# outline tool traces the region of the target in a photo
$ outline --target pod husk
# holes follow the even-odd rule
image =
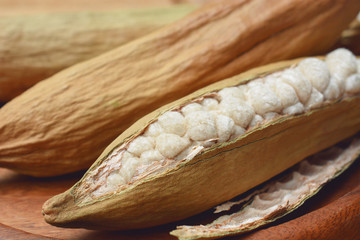
[[[180,6],[157,8],[143,8],[101,12],[86,12],[45,14],[25,16],[0,17],[0,61],[0,102],[10,100],[38,82],[49,77],[58,72],[77,63],[90,59],[142,36],[143,36],[179,19],[194,10],[196,6],[184,5]]]
[[[232,198],[271,178],[305,158],[357,133],[360,129],[360,112],[355,110],[360,104],[360,96],[354,96],[332,102],[321,108],[296,116],[285,116],[249,131],[233,141],[216,145],[198,154],[192,159],[179,162],[175,167],[139,180],[120,192],[103,196],[90,202],[85,203],[78,199],[78,187],[82,180],[67,191],[48,200],[43,207],[43,213],[46,221],[51,224],[63,227],[81,227],[93,229],[130,229],[148,227],[178,220],[194,215]],[[196,98],[216,90],[246,82],[256,77],[288,67],[300,61],[300,59],[269,65],[252,70],[227,80],[216,83],[157,110],[139,120],[122,134],[110,145],[105,150],[83,178],[102,162],[114,148],[142,133],[148,124],[158,117],[161,113],[180,106]]]
[[[61,72],[46,80],[42,81],[0,109],[0,166],[10,168],[24,174],[35,176],[54,176],[76,171],[89,167],[108,144],[139,118],[159,107],[192,92],[197,89],[241,72],[251,67],[278,60],[313,54],[324,51],[334,44],[341,32],[355,16],[360,8],[359,0],[338,1],[334,2],[329,0],[312,1],[264,0],[230,0],[210,3],[195,11],[184,18],[159,30],[91,60],[82,63]]]
[[[60,1],[56,0],[0,0],[0,16],[29,15],[33,15],[45,13],[57,13],[83,11],[105,11],[117,9],[135,8],[144,7],[159,7],[170,6],[175,4],[184,3],[198,3],[199,0],[179,0],[175,1],[169,0],[110,0],[97,1],[99,0],[79,0],[75,1],[69,0],[64,0]]]

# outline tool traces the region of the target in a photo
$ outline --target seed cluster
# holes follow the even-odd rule
[[[194,100],[179,108],[164,113],[154,122],[149,125],[143,133],[135,138],[130,142],[121,146],[113,151],[111,155],[96,168],[83,180],[83,184],[80,188],[90,189],[90,198],[97,197],[120,190],[137,179],[143,174],[184,159],[190,159],[200,151],[217,143],[222,143],[235,139],[251,129],[281,116],[289,116],[303,113],[309,110],[320,107],[331,101],[360,93],[360,63],[352,53],[345,49],[337,49],[327,55],[325,61],[315,58],[308,58],[302,61],[296,66],[255,79],[245,84],[225,88]],[[97,182],[95,187],[92,182]]]

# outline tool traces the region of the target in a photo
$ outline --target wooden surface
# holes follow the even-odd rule
[[[176,225],[185,224],[207,223],[211,218],[211,210],[197,216],[175,223],[153,228],[133,231],[111,232],[103,232],[80,229],[64,229],[51,226],[44,222],[41,213],[41,205],[50,197],[67,189],[81,177],[82,173],[73,174],[62,177],[39,179],[23,176],[4,169],[0,169],[0,239],[74,239],[78,240],[107,239],[133,239],[148,240],[176,239],[168,234]],[[233,239],[253,240],[264,239],[338,239],[347,240],[360,239],[360,159],[341,176],[329,184],[317,195],[304,204],[301,208],[275,223],[250,233],[230,238]]]

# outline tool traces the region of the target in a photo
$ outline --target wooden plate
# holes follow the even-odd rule
[[[212,218],[211,210],[197,216],[179,222],[148,229],[137,230],[133,231],[105,232],[80,229],[64,229],[51,226],[44,222],[41,212],[41,207],[44,201],[54,195],[62,192],[73,185],[83,174],[79,173],[60,177],[38,179],[20,175],[8,170],[0,169],[0,239],[74,239],[79,240],[106,239],[128,239],[155,240],[176,239],[168,234],[179,224],[194,224],[207,223]],[[244,239],[248,240],[269,239],[338,239],[347,240],[360,239],[360,159],[339,177],[324,187],[316,196],[309,200],[300,208],[279,221],[253,232],[233,237],[230,239]]]

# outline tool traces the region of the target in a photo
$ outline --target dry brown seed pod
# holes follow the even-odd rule
[[[186,5],[180,6],[157,8],[131,9],[102,12],[87,12],[48,14],[43,14],[31,16],[22,16],[0,17],[0,71],[0,101],[8,101],[21,93],[38,82],[66,68],[99,55],[158,29],[184,16],[194,10],[195,6]]]
[[[323,104],[312,109],[303,109],[304,112],[291,115],[283,113],[277,114],[254,126],[250,126],[239,136],[231,137],[225,142],[217,142],[217,138],[200,141],[195,141],[185,134],[190,144],[184,151],[174,158],[166,158],[142,165],[141,158],[130,160],[136,167],[125,167],[134,175],[125,181],[113,181],[113,173],[120,179],[125,175],[120,172],[127,158],[123,159],[129,145],[147,132],[147,128],[153,125],[162,114],[169,111],[181,111],[182,107],[195,102],[201,102],[205,97],[227,102],[226,98],[219,98],[218,90],[238,86],[245,91],[249,85],[264,84],[275,76],[280,79],[285,67],[295,68],[300,59],[264,66],[207,87],[155,111],[139,120],[116,139],[101,155],[80,181],[67,191],[47,201],[43,208],[45,220],[51,224],[64,227],[80,227],[100,229],[123,229],[147,227],[182,219],[201,212],[238,195],[265,181],[288,168],[308,156],[313,154],[357,133],[360,129],[360,112],[355,110],[360,106],[360,94],[345,94],[334,100],[324,100]],[[216,114],[222,115],[221,108]],[[242,104],[242,99],[235,104]],[[204,127],[205,131],[212,131]],[[173,141],[174,145],[180,141]],[[112,181],[108,181],[110,174]],[[202,126],[203,121],[197,125]]]
[[[192,3],[201,4],[209,0],[137,0],[105,0],[101,1],[95,0],[76,0],[78,1],[66,0],[61,1],[53,0],[0,0],[0,16],[29,15],[33,15],[47,13],[58,13],[82,11],[105,11],[117,9],[127,9],[131,8],[148,7],[163,7],[178,4]]]
[[[359,0],[340,1],[320,0],[315,3],[309,0],[251,0],[229,0],[209,3],[186,17],[157,31],[98,57],[65,70],[38,84],[10,102],[0,109],[0,166],[13,169],[21,173],[36,176],[52,176],[76,171],[90,166],[108,144],[136,120],[157,108],[211,83],[242,72],[246,69],[273,61],[314,54],[325,51],[335,42],[341,32],[355,16],[360,7]]]

